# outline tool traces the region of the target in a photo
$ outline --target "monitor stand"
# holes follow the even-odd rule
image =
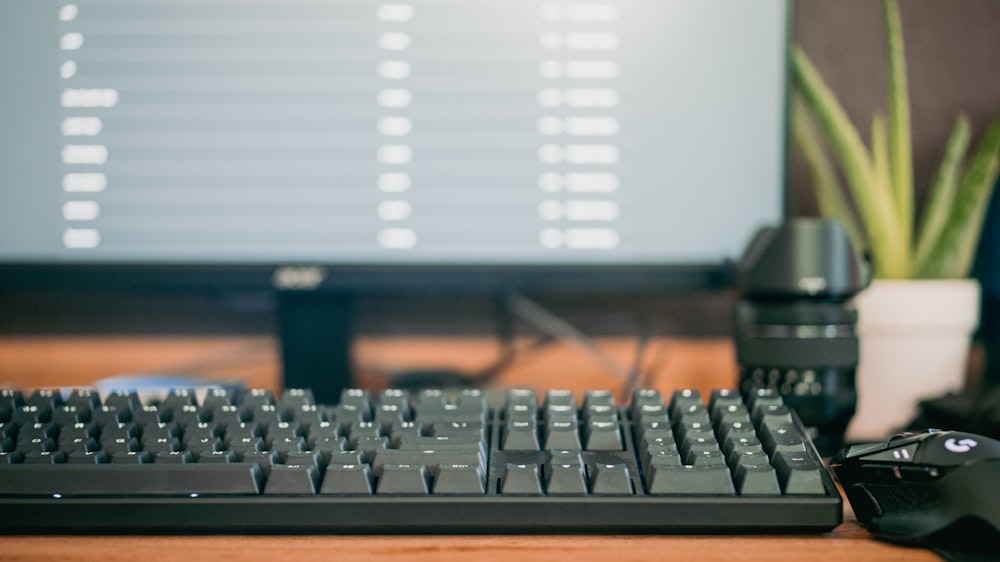
[[[353,327],[354,296],[344,293],[334,293],[323,291],[279,291],[277,298],[277,307],[283,379],[284,388],[310,388],[317,402],[331,404],[339,402],[341,390],[353,387],[353,366],[351,350]]]

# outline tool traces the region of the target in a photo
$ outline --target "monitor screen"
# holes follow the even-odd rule
[[[75,266],[256,266],[319,265],[343,268],[374,266],[492,267],[613,269],[716,265],[738,256],[756,228],[780,220],[783,210],[788,9],[784,1],[698,0],[197,0],[37,0],[0,3],[0,264],[21,266],[44,265],[69,273]]]
[[[615,332],[614,320],[629,309],[647,314],[656,309],[642,298],[682,294],[682,306],[657,315],[659,332],[724,329],[729,310],[716,304],[709,315],[689,291],[726,288],[730,267],[756,230],[784,217],[789,11],[787,0],[47,0],[0,1],[0,308],[0,332],[100,332],[279,331],[286,383],[314,387],[330,398],[350,382],[350,340],[355,333],[496,333],[497,295],[531,295],[562,316],[610,312],[582,327]]]

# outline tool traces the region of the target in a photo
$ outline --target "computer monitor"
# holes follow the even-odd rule
[[[105,302],[184,289],[217,296],[243,291],[271,294],[285,311],[304,309],[304,321],[282,315],[282,327],[316,321],[322,340],[351,327],[329,325],[316,303],[333,303],[329,315],[342,316],[362,299],[475,296],[529,293],[568,297],[574,310],[603,295],[662,294],[727,287],[729,266],[759,227],[780,221],[784,214],[789,4],[782,0],[377,0],[143,1],[39,0],[0,3],[0,286],[9,303],[23,293],[80,304],[89,293],[104,291]]]

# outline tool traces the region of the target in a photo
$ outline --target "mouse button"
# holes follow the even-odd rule
[[[889,483],[894,482],[900,479],[898,469],[895,465],[876,463],[866,463],[860,464],[859,471],[859,479],[869,483]]]
[[[858,444],[850,446],[843,455],[845,459],[861,457],[862,456],[873,452],[882,451],[888,447],[888,443],[884,442],[876,442],[874,443],[870,443]]]
[[[932,466],[926,466],[912,465],[898,467],[897,475],[904,480],[918,482],[927,482],[935,480],[944,474],[938,467]]]
[[[886,443],[887,447],[900,447],[909,444],[918,444],[933,438],[936,433],[940,431],[936,429],[929,429],[925,431],[918,433],[909,432],[897,434],[891,437]]]
[[[935,434],[924,441],[915,456],[915,462],[925,464],[945,466],[958,466],[975,460],[1000,456],[1000,442],[989,438],[968,433],[951,431]]]
[[[890,462],[911,463],[919,447],[919,443],[910,443],[873,453],[867,454],[861,457],[861,461],[879,461]]]
[[[884,515],[884,510],[874,495],[870,492],[866,486],[860,484],[856,484],[845,489],[846,494],[856,519],[861,523],[865,525],[870,525],[874,517],[880,517]]]

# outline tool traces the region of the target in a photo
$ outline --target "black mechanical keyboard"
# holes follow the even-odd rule
[[[735,391],[717,390],[707,397],[689,389],[662,396],[657,390],[637,390],[626,404],[618,404],[609,391],[590,391],[578,398],[568,391],[505,390],[343,391],[338,404],[317,405],[308,390],[290,389],[277,396],[268,391],[214,388],[202,393],[181,389],[144,402],[133,392],[100,394],[93,390],[0,392],[0,532],[233,533],[531,533],[824,532],[841,523],[842,499],[799,418],[776,394],[762,393],[745,400]]]

